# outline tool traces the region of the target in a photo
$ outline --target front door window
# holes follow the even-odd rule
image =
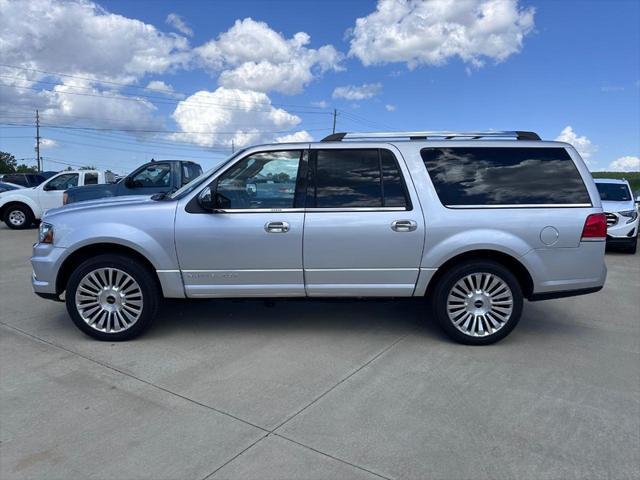
[[[239,162],[219,177],[216,192],[230,200],[230,209],[266,209],[293,208],[300,160],[302,151],[259,152],[251,155]]]

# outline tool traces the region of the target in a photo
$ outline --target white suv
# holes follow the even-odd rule
[[[57,174],[35,187],[8,191],[0,194],[0,219],[4,220],[8,227],[14,229],[21,229],[28,228],[35,222],[41,218],[46,210],[63,206],[63,192],[71,187],[95,184],[111,183],[115,177],[113,173],[109,172],[92,170],[81,170],[73,171],[67,170]]]
[[[631,253],[636,253],[639,218],[638,220],[639,212],[633,198],[629,184],[625,179],[609,179],[601,178],[595,180],[602,202],[602,206],[607,218],[607,243],[613,245],[618,245],[624,248]]]

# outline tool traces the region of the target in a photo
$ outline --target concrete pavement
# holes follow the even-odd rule
[[[639,478],[640,466],[640,255],[607,254],[609,277],[604,291],[588,296],[526,304],[523,319],[511,336],[495,346],[472,348],[451,343],[425,318],[426,311],[421,301],[340,302],[336,301],[276,301],[272,308],[259,301],[167,302],[154,326],[137,341],[115,344],[92,341],[73,326],[62,304],[41,300],[31,293],[28,257],[37,231],[12,231],[0,226],[0,479],[42,478],[265,479],[388,478]]]

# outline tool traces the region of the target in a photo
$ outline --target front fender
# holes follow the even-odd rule
[[[173,230],[158,232],[153,229],[149,231],[131,225],[127,225],[114,222],[101,222],[97,224],[87,224],[84,228],[66,231],[64,225],[56,224],[56,238],[60,238],[60,242],[56,246],[66,249],[65,258],[74,252],[84,247],[97,244],[115,244],[130,248],[143,256],[153,265],[156,270],[170,270],[179,269],[173,241]]]
[[[4,195],[0,196],[0,213],[4,215],[5,208],[7,204],[14,203],[22,203],[28,206],[32,211],[36,219],[40,219],[43,213],[38,202],[29,196],[21,193],[13,193],[8,195]]]

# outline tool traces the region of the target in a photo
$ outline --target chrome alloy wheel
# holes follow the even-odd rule
[[[14,226],[19,227],[23,225],[26,221],[26,217],[25,213],[20,210],[13,210],[9,212],[8,218],[9,222]]]
[[[450,291],[447,300],[447,311],[449,319],[456,328],[466,335],[474,337],[482,337],[494,334],[506,324],[510,318],[513,310],[513,294],[507,283],[495,274],[483,272],[470,274],[457,281]]]
[[[143,298],[141,288],[132,276],[121,270],[114,268],[99,268],[84,276],[77,287],[75,298],[76,307],[80,316],[90,327],[101,332],[112,333],[120,332],[128,329],[138,321],[142,313],[143,307]]]

